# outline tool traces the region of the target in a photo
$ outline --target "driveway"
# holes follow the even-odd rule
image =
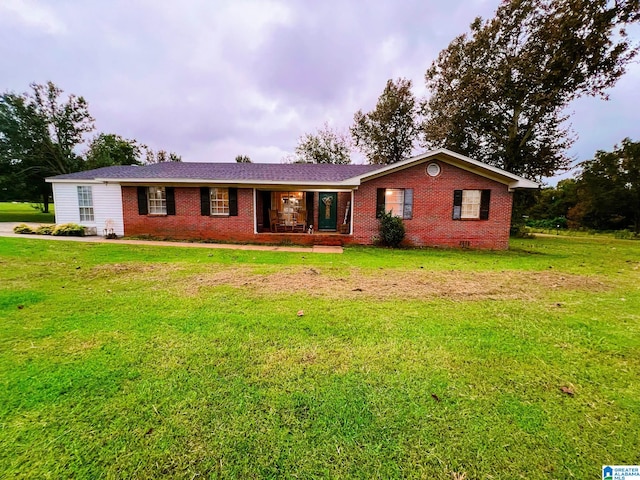
[[[99,243],[111,243],[135,245],[160,246],[183,247],[219,249],[253,250],[258,251],[275,251],[305,253],[343,253],[343,248],[338,246],[291,247],[262,245],[248,245],[205,243],[141,240],[125,239],[109,240],[99,236],[74,237],[43,235],[39,235],[17,234],[13,233],[13,228],[18,225],[26,222],[0,222],[0,237],[11,237],[31,239],[62,241],[88,242]],[[37,227],[41,224],[35,223],[25,223],[32,227]]]

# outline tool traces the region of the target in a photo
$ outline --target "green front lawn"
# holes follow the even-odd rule
[[[43,213],[38,209],[33,207],[32,204],[26,203],[0,202],[0,222],[22,222],[45,223],[54,223],[54,204],[49,204],[49,213]]]
[[[0,238],[0,469],[7,478],[432,478],[436,479],[599,478],[602,464],[638,464],[640,460],[640,242],[608,239],[560,237],[513,241],[511,252],[496,252],[348,248],[343,255],[331,255],[53,242],[21,238]]]

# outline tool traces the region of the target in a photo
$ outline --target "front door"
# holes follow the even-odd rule
[[[327,193],[323,192],[319,193],[318,212],[318,230],[331,230],[335,232],[337,224],[337,193],[333,192]]]

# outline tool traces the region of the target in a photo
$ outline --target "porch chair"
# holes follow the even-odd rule
[[[284,225],[281,220],[278,214],[278,211],[274,209],[270,209],[269,212],[270,231],[273,232],[284,231]]]
[[[305,232],[307,227],[307,214],[306,210],[301,210],[297,212],[296,221],[294,227],[294,231],[299,232]]]

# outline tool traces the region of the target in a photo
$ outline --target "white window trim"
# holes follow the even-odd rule
[[[462,190],[462,198],[460,219],[480,219],[480,214],[482,194],[482,190]]]
[[[210,205],[210,214],[213,216],[230,216],[229,188],[221,187],[212,187],[209,189]],[[223,192],[222,198],[218,198],[218,193]]]
[[[394,211],[392,212],[393,216],[403,218],[404,212],[404,203],[405,189],[391,188],[385,188],[385,213],[387,213],[395,207],[397,206],[399,211],[398,212]],[[389,208],[388,198],[392,195],[393,192],[399,192],[400,199],[399,202],[393,202],[392,207],[393,208]]]
[[[95,217],[93,204],[92,191],[92,186],[80,185],[77,188],[78,202],[79,214],[79,218],[80,222],[91,223],[95,222]]]
[[[152,186],[147,188],[147,197],[148,215],[167,215],[166,189],[162,186]],[[152,191],[162,192],[160,199],[155,196],[152,197]]]

